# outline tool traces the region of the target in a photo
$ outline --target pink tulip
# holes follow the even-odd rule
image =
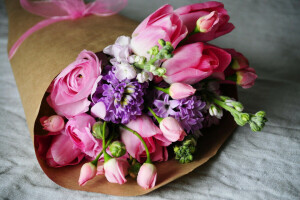
[[[154,123],[151,118],[145,115],[141,115],[135,120],[131,120],[126,126],[138,132],[142,137],[146,143],[150,153],[151,161],[166,161],[168,158],[168,153],[165,147],[170,145],[172,142],[166,139],[161,131]],[[127,152],[136,159],[141,162],[146,160],[146,154],[145,149],[141,141],[131,132],[121,128],[121,141],[125,144]]]
[[[90,163],[86,163],[81,167],[80,176],[78,182],[80,186],[84,186],[87,182],[88,181],[92,179],[96,176],[96,171],[97,173],[96,167],[95,165],[89,162]]]
[[[84,50],[78,56],[76,60],[68,66],[54,79],[53,84],[51,88],[50,94],[47,99],[48,104],[60,115],[64,116],[68,118],[72,117],[79,114],[87,112],[89,108],[90,102],[88,99],[88,97],[91,93],[94,84],[101,72],[100,63],[96,55],[92,52]]]
[[[104,168],[105,176],[108,181],[112,183],[124,184],[127,181],[125,177],[128,173],[129,163],[125,160],[114,158],[112,158],[110,159],[104,163]]]
[[[141,167],[138,173],[137,179],[137,183],[142,187],[145,189],[149,189],[154,187],[156,183],[157,175],[157,170],[155,166],[155,165],[148,163],[144,163]]]
[[[65,123],[64,124],[64,120],[61,116],[57,115],[54,115],[49,117],[45,116],[41,118],[40,117],[40,121],[43,127],[43,129],[52,132],[57,132],[61,131],[64,127]]]
[[[95,119],[89,115],[84,113],[76,116],[72,118],[70,118],[65,127],[66,134],[69,135],[75,146],[83,152],[88,156],[93,159],[99,154],[102,149],[102,141],[94,138],[92,134],[91,133],[91,128],[95,122]]]
[[[231,68],[234,70],[241,70],[247,68],[249,68],[249,62],[248,60],[244,55],[239,52],[235,51],[235,49],[223,49],[226,51],[231,54],[233,62],[232,61]]]
[[[222,3],[218,2],[211,1],[211,2],[200,3],[189,5],[176,9],[175,11],[180,17],[187,28],[189,33],[193,32],[195,28],[198,20],[198,25],[204,30],[191,36],[188,41],[191,42],[206,42],[214,39],[230,32],[234,29],[234,25],[228,22],[230,18]]]
[[[192,86],[184,83],[172,83],[169,89],[169,95],[174,99],[182,99],[190,96],[194,94],[196,91]]]
[[[249,67],[245,69],[237,71],[237,84],[244,88],[245,89],[247,89],[253,86],[257,77],[256,73],[254,69]]]
[[[212,29],[219,21],[219,17],[217,12],[215,11],[214,11],[209,14],[199,18],[196,23],[196,28],[199,32],[204,33],[206,33],[212,30]]]
[[[63,132],[51,133],[48,134],[43,136],[35,135],[35,144],[37,151],[37,152],[41,157],[44,161],[45,159],[47,163],[50,167],[61,167],[69,165],[75,165],[79,163],[84,157],[85,156],[78,148],[74,147],[73,143],[70,137],[64,133],[64,130]]]
[[[158,44],[158,40],[161,39],[171,42],[173,47],[176,48],[180,41],[184,39],[187,34],[187,30],[178,15],[174,13],[172,5],[164,5],[146,18],[135,30],[132,35],[131,46],[134,53],[140,56],[150,57],[148,53],[147,55],[147,51],[154,46]]]
[[[229,76],[236,75],[237,77],[236,83],[241,86],[245,89],[249,88],[253,86],[257,77],[255,70],[253,68],[249,67],[249,62],[247,58],[242,54],[238,52],[233,49],[224,49],[229,53],[230,53],[232,57],[232,61],[230,67],[227,68],[224,73],[225,73],[226,76]],[[231,82],[235,83],[234,81]]]
[[[181,47],[175,50],[173,58],[166,60],[163,64],[167,71],[165,75],[167,76],[165,79],[166,82],[171,83],[180,82],[188,84],[194,84],[210,76],[214,73],[219,72],[223,72],[227,68],[231,61],[231,55],[224,50],[217,47],[198,42],[198,43],[189,44]]]
[[[175,118],[171,117],[165,117],[160,123],[160,128],[163,133],[164,137],[168,139],[170,141],[174,142],[178,141],[182,141],[186,135],[185,131],[183,129],[179,123]]]

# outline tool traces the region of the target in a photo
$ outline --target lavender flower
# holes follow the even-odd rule
[[[104,121],[111,121],[114,123],[119,123],[126,124],[137,116],[142,114],[143,104],[144,102],[143,97],[145,90],[148,86],[147,82],[142,84],[135,79],[130,80],[126,79],[121,81],[118,80],[113,72],[113,67],[107,66],[103,72],[103,78],[99,82],[96,90],[92,96],[92,100],[94,104],[101,101],[105,104],[107,112]]]
[[[200,97],[198,96],[191,96],[183,99],[177,100],[175,100],[171,99],[169,95],[164,93],[160,91],[158,91],[157,90],[155,99],[153,103],[153,109],[156,114],[160,117],[164,118],[168,116],[172,116],[173,117],[180,122],[181,126],[188,132],[193,132],[198,130],[202,128],[202,121],[204,120],[202,112],[203,112],[206,105],[206,103],[202,101]]]

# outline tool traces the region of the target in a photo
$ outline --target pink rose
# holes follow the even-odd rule
[[[165,147],[170,145],[172,143],[164,137],[161,131],[153,122],[151,118],[145,115],[141,115],[135,120],[131,120],[126,126],[138,132],[142,137],[146,143],[149,150],[152,161],[166,161],[168,158],[168,153]],[[146,160],[146,154],[145,149],[141,141],[131,132],[121,128],[121,141],[125,144],[127,152],[136,159],[140,162]]]
[[[51,88],[50,94],[47,99],[49,105],[60,115],[66,116],[68,118],[88,111],[90,102],[87,98],[91,93],[94,84],[97,78],[100,76],[101,70],[99,61],[96,55],[92,52],[84,50],[78,56],[76,60],[67,67],[54,79],[53,84]]]
[[[142,56],[149,57],[149,54],[147,54],[147,51],[154,46],[158,44],[158,40],[161,39],[171,42],[174,48],[175,48],[182,39],[184,39],[187,33],[187,29],[186,28],[177,14],[173,12],[173,7],[170,5],[164,5],[156,11],[147,17],[135,30],[132,35],[131,47],[135,54]]]
[[[231,55],[224,50],[217,47],[198,42],[198,43],[189,44],[181,47],[175,50],[173,58],[166,60],[163,64],[167,71],[165,81],[169,83],[180,82],[188,84],[194,84],[208,77],[214,73],[223,72],[227,68],[231,61]]]
[[[69,165],[75,165],[79,163],[84,157],[84,155],[78,148],[74,147],[73,143],[70,137],[64,133],[64,131],[61,132],[53,133],[51,133],[51,132],[46,135],[41,136],[37,135],[35,135],[35,145],[37,149],[37,153],[41,156],[42,159],[46,160],[47,164],[51,167],[61,167]]]
[[[137,179],[137,183],[142,187],[145,189],[149,189],[154,187],[156,183],[157,175],[157,171],[156,166],[150,163],[144,163],[141,167],[138,173]]]
[[[129,165],[127,161],[122,159],[116,158],[112,158],[110,159],[104,163],[104,170],[105,176],[108,181],[112,183],[124,184],[127,181],[125,177],[128,173],[128,171]]]
[[[199,26],[200,32],[193,35],[189,38],[189,42],[206,42],[214,39],[230,32],[234,29],[234,25],[228,22],[230,18],[225,9],[223,4],[219,2],[209,1],[211,2],[199,3],[189,5],[176,9],[175,11],[180,17],[184,24],[187,28],[189,33],[193,32],[197,24]]]
[[[57,115],[54,115],[49,117],[45,116],[40,118],[41,125],[43,126],[43,129],[52,132],[58,132],[64,129],[64,124],[65,126],[64,120],[61,116]]]
[[[94,137],[91,133],[91,128],[95,122],[96,122],[94,118],[87,114],[83,113],[72,118],[70,118],[65,127],[66,134],[69,135],[75,146],[87,155],[92,158],[94,158],[99,154],[102,149],[102,141],[94,138]]]
[[[232,81],[226,81],[229,82],[236,83],[245,89],[249,88],[253,86],[257,77],[255,70],[253,68],[249,67],[249,62],[247,58],[242,54],[241,53],[236,51],[233,49],[224,49],[229,53],[230,53],[232,57],[232,61],[230,67],[227,68],[224,73],[228,77],[233,76],[231,75],[236,75],[236,82]]]

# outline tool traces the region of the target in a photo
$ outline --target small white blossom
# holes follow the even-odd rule
[[[153,78],[153,74],[149,72],[142,71],[141,73],[137,74],[137,77],[136,77],[139,83],[143,83],[149,80],[151,81]]]
[[[114,65],[116,68],[114,72],[116,77],[119,81],[121,81],[127,78],[128,79],[132,79],[136,77],[136,72],[135,68],[131,65],[127,63],[122,63]]]

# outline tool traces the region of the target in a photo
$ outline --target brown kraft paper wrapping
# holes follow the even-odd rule
[[[74,61],[79,53],[84,49],[96,52],[103,50],[103,48],[114,42],[118,36],[123,35],[130,36],[138,23],[119,15],[114,16],[104,17],[91,16],[73,21],[64,21],[53,24],[36,32],[24,41],[11,61],[10,61],[21,98],[25,113],[28,126],[32,140],[34,140],[34,134],[41,134],[41,128],[38,121],[38,116],[44,115],[52,112],[43,99],[46,91],[52,80],[69,64]],[[64,187],[71,189],[102,193],[121,196],[135,196],[148,193],[190,172],[204,163],[217,153],[218,150],[236,127],[236,125],[232,117],[226,114],[221,121],[219,125],[204,131],[205,136],[200,139],[198,153],[193,162],[186,164],[180,164],[173,159],[166,162],[159,163],[155,163],[158,170],[158,176],[156,185],[153,189],[146,190],[137,185],[136,181],[128,176],[127,183],[122,185],[109,183],[103,175],[97,176],[81,188],[78,184],[80,169],[83,163],[76,166],[71,166],[59,168],[54,168],[48,167],[44,161],[36,154],[41,167],[47,176],[56,183]],[[18,0],[5,0],[9,21],[9,32],[8,51],[15,41],[27,30],[38,22],[44,19],[29,13],[21,7]],[[223,88],[227,95],[237,97],[236,88],[227,86]]]

